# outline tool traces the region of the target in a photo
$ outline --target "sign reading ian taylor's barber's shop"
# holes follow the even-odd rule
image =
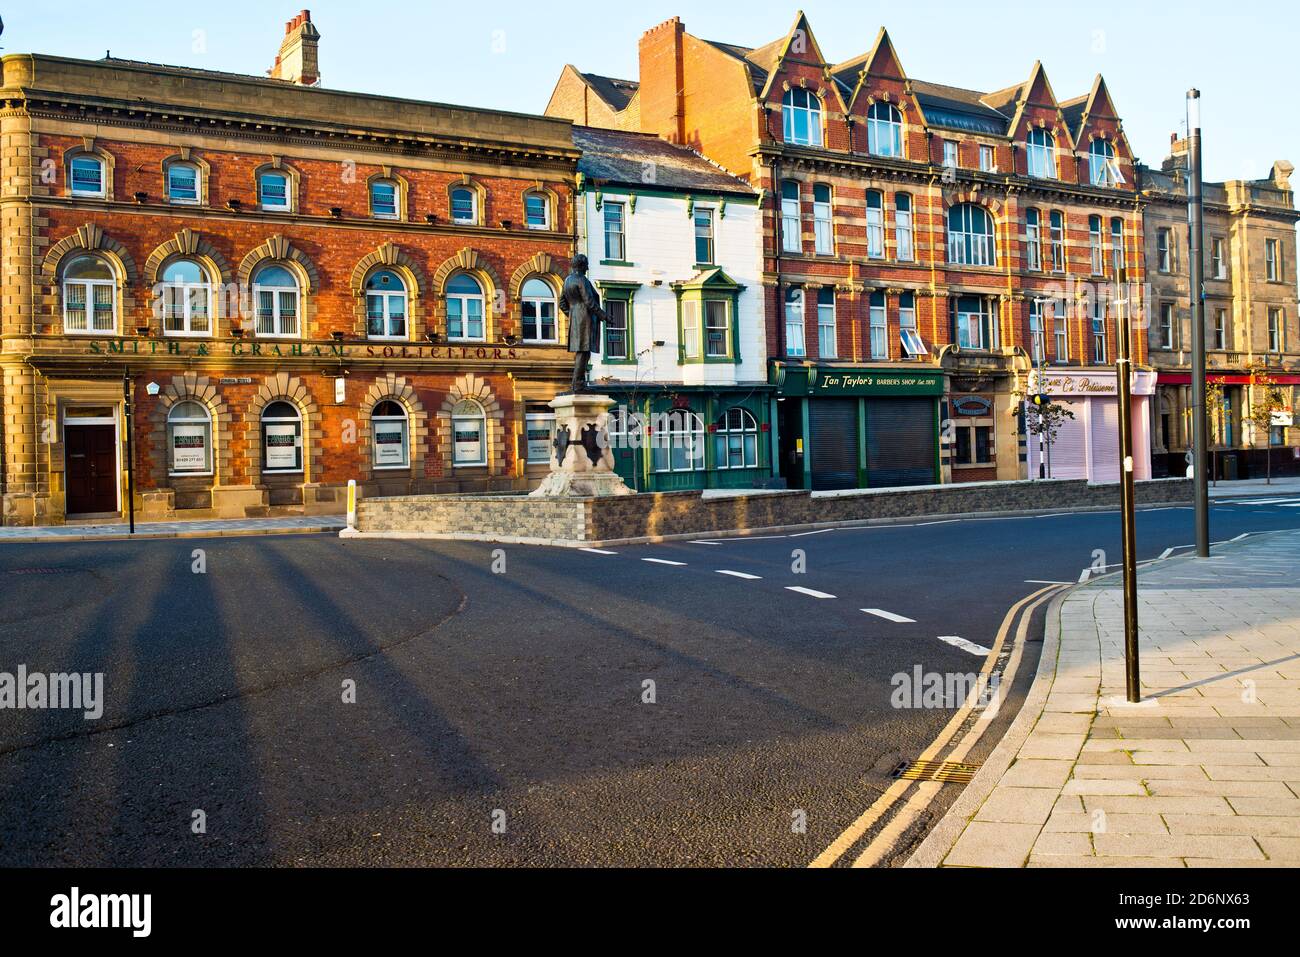
[[[143,339],[88,340],[85,351],[94,355],[215,357],[239,359],[276,357],[293,358],[369,358],[417,360],[424,359],[475,359],[506,361],[519,359],[516,348],[474,344],[426,345],[411,343],[348,345],[344,344],[280,343],[251,340],[186,342],[174,340]]]

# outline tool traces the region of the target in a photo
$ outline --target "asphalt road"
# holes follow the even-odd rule
[[[983,659],[941,636],[988,646],[1011,605],[1050,581],[1075,582],[1084,567],[1120,560],[1116,512],[841,529],[802,535],[591,550],[304,537],[0,545],[0,672],[103,672],[104,716],[95,722],[67,710],[0,710],[0,865],[806,865],[886,788],[896,763],[919,755],[952,715],[946,708],[893,708],[891,679],[902,672],[977,672]],[[1300,525],[1300,508],[1280,503],[1215,506],[1213,538]],[[1190,508],[1140,512],[1140,558],[1192,542]],[[1034,649],[999,721],[1010,721],[1037,657]],[[959,791],[947,785],[936,815]]]

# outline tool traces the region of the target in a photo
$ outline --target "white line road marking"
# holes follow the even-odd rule
[[[938,640],[942,641],[960,649],[975,655],[986,656],[991,653],[991,649],[974,643],[957,636],[938,636]]]
[[[641,560],[645,562],[674,566],[683,566],[688,563],[662,559],[652,558],[642,558]]]
[[[962,520],[954,519],[952,520],[948,520],[919,523],[917,527],[920,527],[956,523]]]
[[[1086,566],[1081,572],[1077,582],[1081,583],[1086,582],[1090,579],[1091,569]]]
[[[616,555],[618,552],[589,547],[584,547],[579,549],[581,551],[597,554],[606,555]]]
[[[800,586],[785,586],[787,590],[803,594],[820,599],[832,599],[837,596]]]
[[[697,541],[691,541],[690,544],[705,545],[721,545],[721,542],[713,541],[695,540]]]
[[[761,576],[730,570],[718,569],[716,573],[743,579],[748,580],[760,580]]]
[[[1243,533],[1230,540],[1232,542],[1240,541],[1248,537],[1249,537],[1250,533]]]
[[[915,620],[880,609],[870,608],[862,608],[861,611],[868,614],[876,616],[889,621],[901,623],[915,623]]]
[[[1025,583],[1041,584],[1048,585],[1056,585],[1073,584],[1073,582],[1067,582],[1047,580],[1025,580]]]
[[[1176,547],[1168,547],[1162,551],[1158,557],[1160,559],[1166,559],[1172,554]]]
[[[832,528],[826,528],[820,529],[791,534],[789,537],[793,538],[798,537],[802,537],[834,531],[836,530]]]

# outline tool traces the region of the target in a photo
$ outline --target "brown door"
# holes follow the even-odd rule
[[[67,514],[117,512],[117,465],[115,428],[111,425],[75,425],[68,422],[65,428],[65,444],[67,497],[66,508]]]

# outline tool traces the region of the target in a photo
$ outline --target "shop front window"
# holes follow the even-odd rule
[[[263,471],[269,473],[284,473],[301,472],[303,467],[302,450],[302,420],[298,409],[289,402],[277,401],[265,407],[261,417],[263,440]]]
[[[704,469],[704,427],[702,418],[696,413],[679,409],[652,416],[652,430],[651,440],[653,469],[657,472],[686,472]]]
[[[453,456],[453,465],[458,467],[483,466],[487,464],[486,416],[482,406],[472,400],[466,399],[458,403],[452,410]]]
[[[169,472],[173,475],[210,475],[212,471],[212,441],[211,418],[206,408],[197,401],[187,400],[178,403],[170,409],[167,419],[169,462]]]
[[[758,428],[754,416],[743,408],[733,408],[726,411],[717,421],[714,434],[715,453],[714,457],[716,469],[756,468],[758,464]]]
[[[375,469],[393,469],[409,467],[409,423],[404,407],[392,400],[384,400],[374,407],[371,418],[373,449],[373,464]]]

